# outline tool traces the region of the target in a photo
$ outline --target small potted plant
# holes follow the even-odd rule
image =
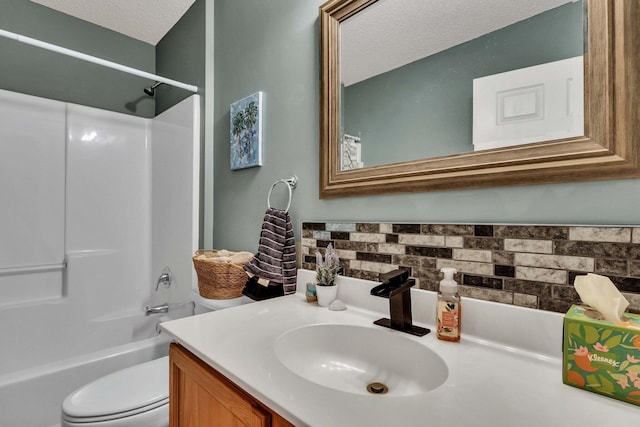
[[[325,307],[335,300],[337,295],[337,288],[335,281],[339,271],[341,269],[339,259],[332,245],[330,243],[326,249],[324,260],[321,253],[316,250],[316,288],[318,303],[318,305]]]

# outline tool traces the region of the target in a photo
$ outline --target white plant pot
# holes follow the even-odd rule
[[[316,285],[316,289],[317,299],[318,305],[322,307],[327,307],[336,299],[337,295],[337,285],[329,286],[324,286]]]

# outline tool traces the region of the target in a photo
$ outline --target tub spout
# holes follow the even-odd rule
[[[168,313],[169,309],[169,307],[167,303],[164,304],[155,306],[146,306],[145,312],[145,316],[148,316],[152,314]]]

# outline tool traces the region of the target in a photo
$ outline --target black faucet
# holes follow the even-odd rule
[[[411,296],[410,290],[415,284],[415,279],[409,279],[409,269],[399,269],[388,273],[379,275],[379,279],[384,283],[375,287],[371,291],[372,295],[389,298],[390,310],[390,318],[382,318],[374,322],[374,324],[386,327],[418,336],[423,336],[429,333],[429,329],[416,326],[412,324],[412,319]]]

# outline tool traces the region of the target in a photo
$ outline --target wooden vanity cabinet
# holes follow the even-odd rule
[[[214,369],[184,348],[177,344],[171,344],[169,355],[170,359],[170,427],[213,427],[217,426],[232,427],[240,426],[261,427],[294,427],[290,423],[255,399]]]

